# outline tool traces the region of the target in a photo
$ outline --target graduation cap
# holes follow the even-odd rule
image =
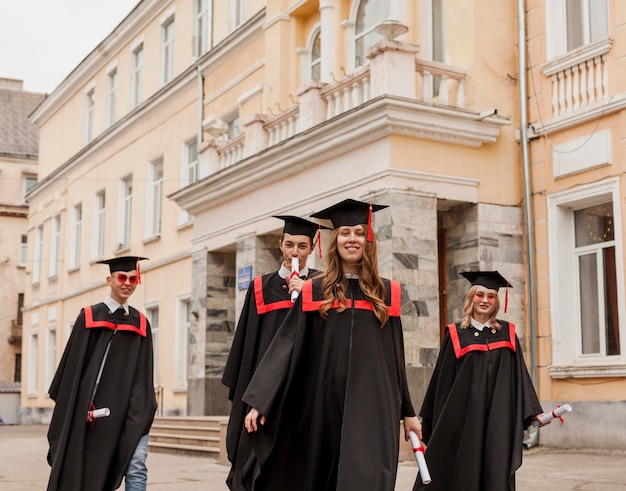
[[[347,199],[316,213],[311,215],[311,217],[330,220],[335,229],[344,226],[353,226],[361,224],[367,224],[368,228],[368,232],[367,241],[373,241],[372,228],[372,213],[388,207],[387,205],[381,205],[363,202],[352,199]]]
[[[126,272],[130,271],[137,270],[138,274],[139,282],[140,284],[140,268],[139,261],[143,260],[147,260],[148,258],[137,256],[123,256],[114,258],[100,261],[97,262],[100,264],[108,264],[111,273],[118,272]]]
[[[470,282],[472,286],[480,285],[486,288],[498,291],[502,287],[507,288],[505,295],[505,300],[504,311],[506,314],[508,303],[508,288],[512,288],[512,285],[497,271],[468,271],[459,273]]]
[[[320,259],[322,257],[321,244],[318,233],[319,233],[321,229],[329,229],[329,228],[299,217],[291,215],[279,215],[274,217],[284,221],[283,233],[288,233],[292,235],[304,235],[310,237],[314,245],[317,241],[319,244]]]

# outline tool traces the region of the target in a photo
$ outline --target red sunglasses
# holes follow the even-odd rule
[[[137,285],[139,282],[139,276],[137,275],[132,275],[130,276],[124,273],[117,273],[116,276],[117,281],[122,285],[126,283],[127,280],[131,285]]]

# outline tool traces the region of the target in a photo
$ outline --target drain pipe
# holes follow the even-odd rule
[[[536,319],[535,258],[531,184],[529,150],[527,100],[526,30],[525,0],[517,0],[518,20],[518,78],[520,121],[520,142],[523,171],[524,197],[526,225],[527,270],[528,286],[528,309],[530,350],[529,365],[531,379],[536,387],[537,381],[537,344]],[[527,448],[534,447],[538,442],[538,429],[530,426],[523,444]]]

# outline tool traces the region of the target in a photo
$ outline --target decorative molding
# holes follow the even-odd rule
[[[616,377],[626,377],[626,361],[621,364],[603,364],[557,365],[549,366],[548,371],[552,379],[575,378],[593,378]]]

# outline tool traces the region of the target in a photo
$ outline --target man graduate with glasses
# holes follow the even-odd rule
[[[49,448],[48,463],[52,466],[47,490],[74,491],[105,491],[117,489],[126,474],[126,490],[145,489],[146,478],[145,463],[147,436],[157,408],[153,385],[153,350],[150,324],[143,313],[128,305],[128,299],[141,281],[139,261],[147,259],[135,256],[125,256],[99,262],[109,266],[110,274],[106,280],[111,291],[103,302],[83,308],[75,322],[62,358],[49,390],[49,395],[56,403],[48,433]],[[138,463],[140,471],[133,481],[131,474]]]

